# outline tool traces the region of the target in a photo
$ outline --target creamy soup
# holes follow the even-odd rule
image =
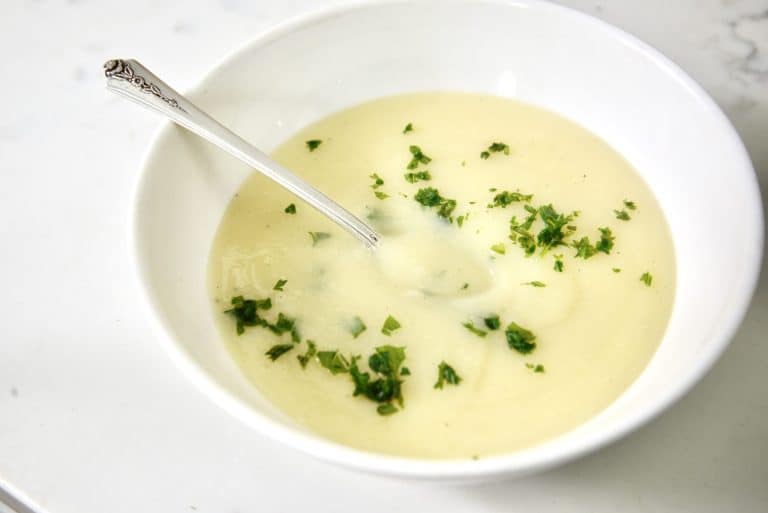
[[[672,308],[675,278],[673,246],[663,214],[649,188],[625,160],[594,134],[550,112],[511,100],[474,94],[426,93],[380,99],[334,114],[304,129],[279,147],[272,156],[368,222],[382,234],[382,247],[373,251],[257,172],[244,182],[224,214],[210,256],[210,291],[222,338],[243,373],[265,397],[307,430],[352,447],[399,456],[430,458],[480,458],[529,447],[571,430],[608,406],[638,377],[660,343]]]

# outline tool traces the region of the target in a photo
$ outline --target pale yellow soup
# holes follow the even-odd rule
[[[277,148],[273,157],[383,232],[384,247],[376,253],[257,172],[243,183],[223,217],[210,255],[210,292],[222,339],[243,373],[264,396],[301,426],[326,438],[356,448],[399,456],[426,458],[480,458],[530,447],[569,431],[607,407],[638,377],[660,343],[671,311],[675,281],[673,246],[663,213],[648,187],[625,159],[594,134],[553,113],[511,100],[474,94],[426,93],[378,99],[335,114],[306,128]],[[368,371],[367,357],[380,345],[404,346],[409,375],[401,376],[403,403],[393,415],[379,415],[376,402],[354,394],[349,373],[332,374],[313,357],[303,369],[296,357],[306,352],[308,338],[321,350],[338,350],[347,357],[361,354],[360,371]],[[526,256],[519,241],[510,240],[510,218],[526,219],[525,204],[535,208],[549,204],[565,215],[578,211],[563,245]],[[301,342],[273,362],[264,353],[276,344],[291,344],[291,338],[254,325],[238,336],[233,315],[225,313],[233,296],[272,300],[272,308],[259,313],[272,323],[280,312],[295,319]],[[418,190],[431,187],[457,202],[451,222],[414,200]],[[615,236],[613,249],[584,259],[569,245],[586,235],[594,247],[604,226]],[[504,329],[513,321],[535,334],[535,350],[524,355],[508,345]],[[489,209],[495,195],[505,190],[533,195],[532,199]],[[448,363],[462,381],[435,389],[440,362]],[[411,144],[433,160],[408,171]],[[403,174],[428,170],[432,180],[409,183]],[[402,325],[388,336],[380,329],[390,314]],[[354,339],[349,328],[356,315],[368,328]],[[489,331],[482,318],[498,313],[502,328]],[[480,156],[494,142],[504,142],[510,149]],[[482,338],[462,325],[467,321],[488,333]],[[331,237],[314,242],[308,232],[327,232]],[[435,294],[425,280],[441,285],[449,287]],[[304,142],[315,139],[323,142],[312,152]],[[530,230],[535,235],[544,227],[538,218]],[[556,255],[562,255],[562,273],[555,269]],[[278,280],[287,280],[282,291],[272,289]],[[374,189],[373,172],[385,182]],[[625,211],[631,219],[618,219],[615,211]],[[646,273],[653,277],[649,285],[640,278]],[[296,214],[283,212],[293,202]]]

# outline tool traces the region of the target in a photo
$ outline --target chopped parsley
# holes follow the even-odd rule
[[[464,214],[460,215],[456,218],[457,225],[458,227],[462,227],[465,220],[468,216],[468,214],[464,215]]]
[[[402,367],[400,374],[402,376],[406,376],[411,375],[410,369],[407,367]]]
[[[428,156],[423,153],[420,147],[412,144],[409,148],[412,158],[408,165],[407,164],[407,169],[412,170],[417,168],[419,164],[428,164],[432,159]]]
[[[410,183],[415,183],[418,181],[427,181],[431,180],[431,174],[426,170],[422,171],[405,173],[404,176],[405,180]]]
[[[613,247],[615,238],[609,228],[606,227],[602,228],[598,228],[601,235],[599,241],[595,245],[595,250],[609,255]]]
[[[651,287],[653,279],[652,275],[648,272],[644,272],[641,276],[640,279],[647,287]]]
[[[504,191],[495,195],[492,202],[487,205],[488,208],[492,208],[496,207],[505,208],[511,204],[517,202],[529,202],[533,198],[533,194],[523,194],[518,191],[514,192]],[[492,193],[496,189],[491,189]]]
[[[398,378],[401,373],[400,368],[405,359],[405,348],[387,345],[376,348],[375,352],[368,358],[368,365],[376,379],[372,380],[371,373],[360,371],[357,363],[359,356],[352,357],[348,370],[355,386],[353,396],[361,395],[379,404],[376,411],[381,415],[388,415],[398,411],[392,402],[397,402],[399,406],[403,407],[403,400],[401,388],[402,381]]]
[[[536,346],[535,340],[536,336],[530,331],[513,322],[511,322],[507,327],[505,331],[506,340],[510,348],[515,350],[522,354],[527,354],[534,350]]]
[[[496,153],[501,152],[505,155],[510,155],[510,149],[508,145],[504,143],[500,142],[493,142],[487,149],[480,154],[481,159],[488,159],[492,153]]]
[[[286,332],[290,332],[292,340],[298,343],[300,340],[300,336],[295,324],[295,320],[279,312],[277,322],[273,324],[267,323],[266,327],[271,331],[279,336]]]
[[[322,144],[322,140],[316,139],[312,139],[314,140],[309,140],[305,142],[306,145],[310,152],[312,152],[316,149]]]
[[[368,177],[374,180],[374,182],[371,186],[372,189],[376,189],[382,185],[384,184],[384,180],[376,173],[373,173]]]
[[[597,253],[597,249],[591,244],[588,237],[583,237],[577,241],[574,241],[571,245],[576,251],[575,257],[580,258],[587,259],[593,256]]]
[[[290,203],[284,210],[284,213],[289,214],[296,214],[296,207],[294,203]]]
[[[615,215],[617,219],[625,221],[629,221],[631,218],[629,214],[628,214],[626,210],[614,210]]]
[[[306,340],[307,345],[307,349],[303,355],[298,355],[297,358],[302,368],[305,368],[308,363],[317,353],[316,344],[311,340]]]
[[[545,370],[544,366],[540,364],[536,364],[536,365],[529,363],[525,364],[527,368],[532,370],[535,373],[543,373],[546,371]]]
[[[626,198],[623,202],[623,203],[626,207],[627,208],[634,211],[637,208],[635,203],[632,201],[626,200]]]
[[[312,245],[313,247],[317,245],[318,243],[331,237],[330,233],[324,232],[308,232],[311,237],[312,241]]]
[[[565,244],[565,239],[577,229],[570,224],[578,215],[578,211],[567,215],[557,212],[550,203],[537,208],[530,205],[524,205],[524,209],[529,213],[522,223],[514,215],[510,221],[510,239],[521,247],[527,256],[534,254],[538,247],[542,254],[557,246]],[[543,228],[535,235],[531,230],[538,216],[544,224]]]
[[[367,327],[359,316],[354,316],[348,326],[348,330],[352,335],[355,339],[363,332],[367,329]]]
[[[273,290],[278,291],[283,291],[283,287],[287,284],[287,280],[283,279],[279,279],[275,284],[273,288]]]
[[[414,197],[415,201],[426,207],[431,208],[437,207],[437,215],[451,222],[453,221],[451,215],[456,207],[456,201],[452,199],[448,199],[441,196],[435,188],[429,187],[420,189],[419,190]]]
[[[373,191],[377,199],[383,200],[389,197],[389,195],[381,191]]]
[[[525,282],[521,284],[526,285],[527,285],[539,288],[546,287],[546,284],[540,281],[531,281],[529,282]]]
[[[456,372],[453,368],[444,361],[442,361],[438,367],[438,379],[434,386],[435,389],[443,389],[444,384],[457,385],[463,380]]]
[[[281,356],[295,347],[295,344],[278,344],[271,347],[265,354],[273,361],[277,360]]]
[[[621,271],[621,269],[619,268],[612,268],[612,271],[615,273],[620,273]]]
[[[411,122],[409,122],[404,128],[402,132],[404,134],[406,134],[413,131],[413,126]]]
[[[336,374],[349,372],[350,366],[348,360],[337,350],[332,351],[320,351],[316,353],[319,361],[322,366],[329,370],[332,374],[336,375]]]
[[[461,290],[465,290],[468,289],[469,285],[469,283],[464,283],[462,287],[461,286]]]
[[[236,296],[231,298],[231,302],[232,308],[224,312],[230,314],[236,319],[236,330],[238,335],[242,334],[246,326],[261,326],[266,327],[269,323],[259,315],[257,310],[268,310],[272,307],[270,298],[260,300],[244,299],[243,296]]]
[[[393,316],[389,315],[384,322],[381,331],[381,333],[387,336],[390,336],[392,332],[402,327],[401,325]]]
[[[470,320],[466,322],[461,325],[474,334],[480,337],[485,337],[487,334],[487,332],[483,330],[476,327]]]
[[[491,246],[490,249],[495,252],[502,255],[506,253],[506,249],[504,245],[505,244],[499,243]]]
[[[557,272],[563,272],[564,267],[563,260],[562,262],[563,255],[554,255],[554,264],[553,269]]]
[[[491,330],[498,330],[500,327],[501,321],[500,323],[500,318],[498,314],[492,314],[487,317],[483,319],[486,327]]]

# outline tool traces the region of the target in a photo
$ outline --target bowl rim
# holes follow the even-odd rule
[[[633,35],[598,18],[575,9],[541,0],[450,0],[455,4],[480,4],[538,9],[558,15],[568,16],[582,23],[588,23],[635,51],[642,53],[695,97],[722,127],[722,135],[741,155],[732,168],[752,182],[752,211],[749,217],[755,231],[755,239],[748,252],[747,279],[737,291],[726,320],[711,334],[712,343],[683,377],[674,381],[651,406],[637,410],[615,422],[612,428],[582,435],[573,443],[552,450],[547,441],[530,448],[475,460],[437,460],[397,457],[352,448],[283,424],[264,415],[233,395],[206,372],[175,338],[159,312],[150,289],[147,270],[143,262],[139,215],[141,200],[146,183],[147,169],[164,138],[177,127],[168,120],[156,129],[140,162],[140,172],[134,185],[129,234],[134,270],[153,333],[174,363],[196,388],[233,416],[267,437],[325,461],[372,473],[430,480],[485,479],[506,474],[526,475],[570,461],[608,445],[646,424],[679,400],[708,372],[730,343],[746,314],[758,283],[763,253],[764,224],[762,202],[756,174],[746,148],[729,119],[705,90],[674,62],[653,47]],[[210,79],[245,53],[290,33],[347,13],[374,7],[420,3],[437,3],[442,0],[347,0],[340,4],[307,11],[260,32],[221,58],[187,93],[193,98]]]

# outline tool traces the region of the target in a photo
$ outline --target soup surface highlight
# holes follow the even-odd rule
[[[222,338],[245,376],[277,407],[308,430],[351,447],[399,456],[430,458],[480,458],[526,448],[571,430],[608,406],[639,376],[662,338],[672,307],[675,277],[673,246],[662,211],[646,184],[620,155],[587,130],[550,112],[511,100],[474,94],[424,93],[379,99],[334,114],[306,128],[280,146],[272,156],[375,227],[383,235],[383,246],[374,252],[257,172],[244,182],[226,210],[213,244],[209,266],[210,295]]]

